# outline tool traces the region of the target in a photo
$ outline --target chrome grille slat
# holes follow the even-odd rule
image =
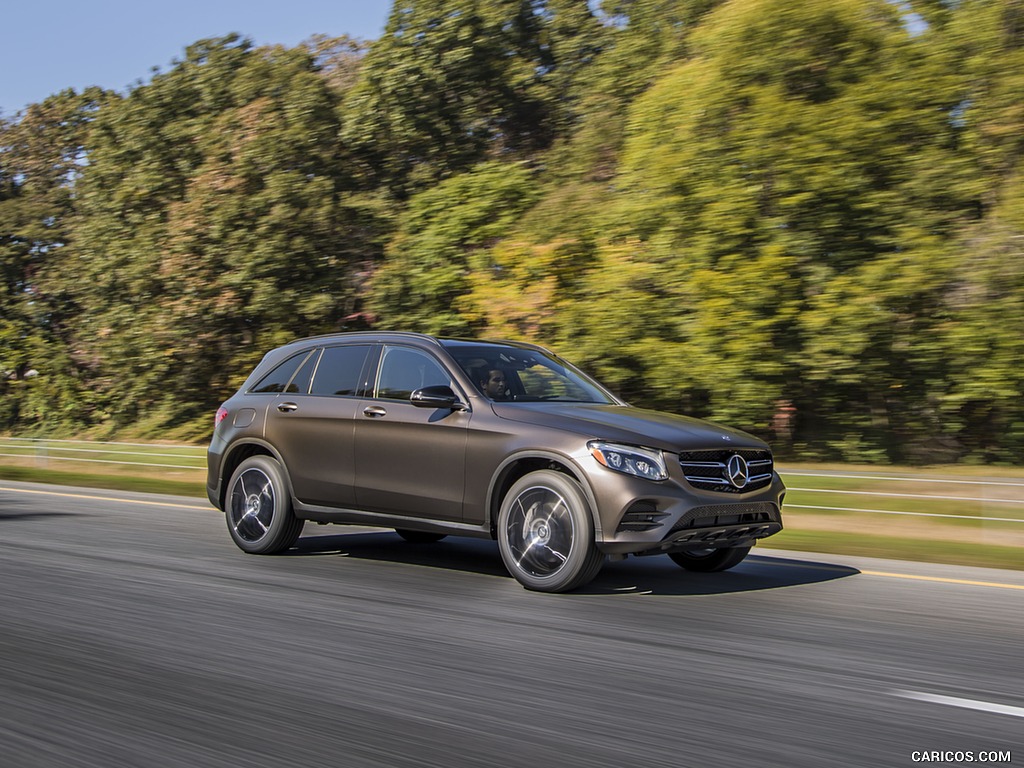
[[[699,490],[738,494],[758,490],[768,485],[772,480],[774,467],[773,458],[769,451],[756,449],[710,449],[706,450],[680,452],[679,457],[680,464],[687,482]],[[743,488],[736,488],[727,478],[727,464],[730,457],[739,455],[745,462],[751,474]]]

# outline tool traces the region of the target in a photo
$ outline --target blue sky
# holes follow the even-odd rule
[[[338,36],[344,34],[369,40],[381,36],[393,0],[175,0],[166,4],[144,0],[2,0],[4,39],[0,47],[0,115],[12,117],[26,106],[69,87],[78,90],[94,85],[123,92],[138,80],[149,81],[154,66],[166,71],[173,59],[182,59],[185,47],[198,40],[237,32],[261,44],[279,43],[291,47],[316,33]]]

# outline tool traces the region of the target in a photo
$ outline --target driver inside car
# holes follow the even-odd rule
[[[486,371],[479,383],[482,392],[488,397],[493,400],[509,400],[507,382],[504,372],[497,368]]]

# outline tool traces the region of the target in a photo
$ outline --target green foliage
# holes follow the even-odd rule
[[[181,421],[202,415],[230,390],[267,348],[288,338],[338,326],[353,311],[354,265],[374,255],[374,241],[363,233],[373,210],[344,194],[351,185],[337,136],[336,95],[319,75],[305,49],[252,49],[247,42],[230,38],[197,43],[175,67],[100,114],[79,188],[76,252],[58,260],[48,282],[60,286],[81,313],[74,342],[86,362],[88,383],[105,405],[98,417],[124,423],[167,404],[168,419]]]
[[[468,272],[472,255],[487,248],[506,234],[517,219],[534,202],[536,195],[532,174],[523,166],[494,162],[481,165],[472,171],[449,179],[413,197],[389,246],[387,260],[377,272],[370,287],[372,310],[389,325],[400,329],[442,334],[469,333],[474,323],[454,306],[455,299],[469,291]]]
[[[675,318],[664,325],[664,338],[685,344],[687,370],[695,385],[707,391],[710,414],[764,432],[779,401],[792,400],[806,420],[802,436],[824,455],[844,452],[842,435],[855,431],[870,450],[895,447],[938,425],[926,422],[928,377],[941,375],[942,361],[930,339],[943,318],[939,310],[949,277],[949,251],[943,244],[976,204],[971,183],[937,189],[922,179],[969,180],[971,165],[955,155],[957,125],[946,117],[960,96],[957,80],[935,71],[934,61],[919,50],[889,3],[822,1],[795,5],[777,0],[735,0],[714,12],[691,38],[696,55],[670,71],[633,103],[620,175],[621,207],[614,226],[625,235],[646,239],[675,276]],[[821,421],[824,412],[844,416]]]
[[[1014,461],[1024,449],[1024,372],[1020,363],[1024,358],[1024,177],[1016,175],[1003,186],[1004,198],[989,219],[966,232],[962,246],[964,257],[956,266],[956,281],[947,298],[950,319],[942,328],[941,346],[948,356],[949,373],[942,391],[941,411],[944,422],[952,427],[970,457],[979,461]]]
[[[319,36],[294,49],[258,49],[235,36],[197,42],[171,70],[123,95],[64,92],[0,127],[0,427],[28,430],[94,428],[199,435],[208,428],[208,413],[268,347],[299,335],[369,325],[444,334],[482,334],[548,342],[635,402],[726,421],[768,437],[793,457],[871,460],[1015,462],[1024,448],[1024,252],[1024,3],[1020,0],[806,0],[608,0],[596,14],[587,0],[413,0],[395,4],[384,36],[370,45]]]
[[[573,120],[577,78],[600,47],[601,31],[585,0],[492,0],[483,3],[460,0],[417,0],[395,4],[384,35],[369,48],[361,80],[347,102],[343,138],[355,150],[368,183],[384,185],[401,199],[493,157],[520,159],[549,145],[559,130]]]
[[[39,277],[51,263],[74,247],[71,229],[76,215],[74,196],[90,125],[99,108],[112,97],[94,88],[79,94],[70,89],[29,107],[19,121],[0,124],[0,323],[0,428],[18,427],[36,429],[80,427],[84,420],[76,406],[85,395],[79,391],[67,341],[69,316],[60,296],[48,294]]]

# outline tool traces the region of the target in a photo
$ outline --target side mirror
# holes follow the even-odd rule
[[[459,399],[453,390],[448,385],[435,385],[421,388],[413,391],[410,397],[410,402],[417,407],[430,408],[443,408],[456,409],[459,404]]]

